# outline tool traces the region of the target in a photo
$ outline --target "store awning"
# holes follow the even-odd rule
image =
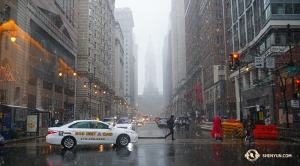
[[[12,105],[2,104],[3,105],[8,107],[15,108],[27,109],[27,107],[21,106]]]

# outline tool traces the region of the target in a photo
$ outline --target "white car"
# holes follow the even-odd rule
[[[52,145],[62,145],[66,149],[72,149],[76,145],[82,145],[103,144],[116,144],[120,146],[127,146],[129,143],[138,141],[138,136],[136,132],[132,130],[119,128],[114,127],[104,122],[95,120],[77,120],[59,127],[54,127],[48,128],[48,134],[45,141]]]
[[[115,127],[120,128],[134,130],[135,132],[136,128],[136,124],[131,121],[132,120],[126,117],[122,117],[124,118],[119,119],[115,125]]]

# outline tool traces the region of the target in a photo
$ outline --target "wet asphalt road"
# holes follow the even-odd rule
[[[254,143],[249,144],[237,139],[226,138],[223,142],[217,142],[209,138],[209,131],[202,131],[195,134],[189,134],[183,130],[175,135],[176,141],[161,139],[139,139],[139,143],[130,144],[126,147],[120,148],[112,145],[78,146],[71,150],[65,150],[58,146],[51,146],[45,142],[45,138],[30,140],[8,144],[0,148],[0,165],[16,166],[19,165],[30,166],[34,165],[43,166],[69,166],[73,165],[86,166],[112,165],[133,166],[169,166],[173,165],[177,166],[210,165],[208,166],[219,165],[300,165],[300,143],[284,142],[276,140],[258,140]],[[253,149],[257,151],[260,156],[256,161],[250,161],[245,157],[246,151]],[[289,154],[287,158],[278,157],[278,154]],[[277,157],[267,157],[267,154],[277,154]],[[253,157],[249,152],[250,159]],[[160,130],[166,131],[164,128]]]

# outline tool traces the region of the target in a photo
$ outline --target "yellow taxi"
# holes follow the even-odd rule
[[[48,128],[48,134],[45,141],[52,145],[62,145],[66,149],[71,149],[77,145],[83,145],[104,144],[115,144],[121,146],[126,146],[130,143],[138,141],[138,134],[134,131],[129,129],[117,128],[110,125],[104,122],[96,120],[77,120],[59,127],[52,127]]]

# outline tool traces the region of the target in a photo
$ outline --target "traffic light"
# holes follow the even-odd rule
[[[236,70],[239,65],[239,53],[232,53],[231,55],[230,53],[231,59],[231,70]]]
[[[295,84],[295,91],[296,93],[300,92],[300,79],[296,79]]]

